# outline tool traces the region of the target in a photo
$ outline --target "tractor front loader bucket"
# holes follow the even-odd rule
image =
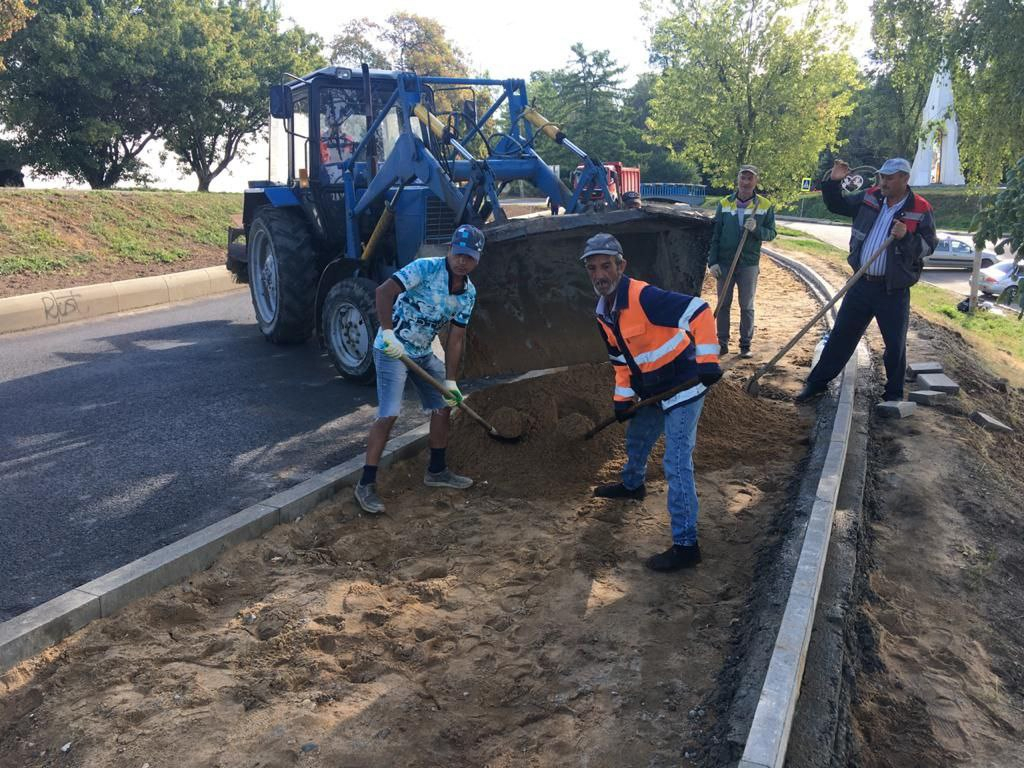
[[[626,274],[667,289],[699,296],[705,272],[713,221],[687,207],[653,202],[640,209],[557,216],[539,216],[516,219],[484,228],[487,240],[482,261],[471,277],[477,288],[477,301],[469,328],[463,375],[468,378],[507,374],[608,359],[594,316],[596,297],[580,258],[586,239],[599,232],[609,232],[621,241],[627,263]]]

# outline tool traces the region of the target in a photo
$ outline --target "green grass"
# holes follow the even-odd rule
[[[1000,315],[990,312],[977,312],[972,315],[957,310],[958,297],[945,290],[926,283],[919,283],[911,289],[911,305],[928,319],[959,330],[968,339],[981,340],[995,349],[1007,353],[1017,360],[1024,362],[1024,322],[1017,320],[1016,314]]]
[[[0,275],[54,273],[103,261],[130,264],[163,264],[183,261],[199,254],[209,255],[225,250],[227,226],[241,213],[243,195],[179,192],[89,191],[0,189]]]

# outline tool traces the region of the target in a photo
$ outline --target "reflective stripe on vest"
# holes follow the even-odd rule
[[[658,326],[649,322],[640,302],[640,294],[648,284],[632,278],[629,283],[628,306],[617,314],[619,331],[628,349],[620,351],[631,357],[636,368],[643,374],[655,371],[670,363],[686,351],[690,344],[690,338],[687,334],[690,318],[706,305],[702,300],[694,298],[680,320],[680,327],[673,328]],[[620,346],[613,332],[602,322],[601,327],[612,347]],[[718,351],[716,345],[714,353]]]

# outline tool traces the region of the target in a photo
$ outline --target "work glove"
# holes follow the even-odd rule
[[[755,218],[751,215],[746,218],[743,225],[745,229],[748,233],[754,233],[757,228],[757,223]]]
[[[401,358],[405,353],[405,347],[392,330],[389,329],[382,332],[382,343],[381,350],[387,357],[397,360]]]
[[[620,423],[623,423],[631,419],[635,416],[636,411],[632,409],[634,403],[632,401],[622,403],[616,402],[614,405],[614,413],[616,421]]]
[[[713,265],[709,265],[709,272],[716,280],[721,278],[722,274],[722,270],[720,265],[716,264],[711,264]]]
[[[710,387],[721,379],[724,374],[720,369],[714,372],[702,373],[698,375],[699,382],[706,387]]]
[[[446,380],[444,383],[444,388],[449,391],[449,395],[443,397],[444,401],[448,407],[455,407],[463,403],[464,397],[458,387],[457,383],[453,380]]]

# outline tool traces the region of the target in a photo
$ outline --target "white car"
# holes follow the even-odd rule
[[[979,275],[979,288],[982,293],[991,296],[998,297],[1006,291],[1006,299],[1011,303],[1015,302],[1019,293],[1018,284],[1020,280],[1024,278],[1024,263],[1019,263],[1015,265],[1013,261],[1002,261],[982,270]]]
[[[973,270],[974,249],[971,243],[951,237],[941,238],[934,252],[925,258],[925,267],[959,267]],[[994,254],[986,251],[982,253],[981,262],[981,268],[987,268],[997,263],[998,257]]]

